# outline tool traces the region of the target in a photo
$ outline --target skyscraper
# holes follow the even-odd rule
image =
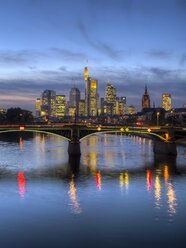
[[[88,116],[97,116],[97,89],[98,81],[94,79],[91,79],[88,74],[88,67],[85,67],[84,75],[85,83],[85,115]]]
[[[112,85],[109,83],[107,83],[105,91],[105,101],[107,106],[106,107],[107,110],[105,111],[107,115],[111,115],[111,116],[115,114],[116,114],[116,88]]]
[[[55,117],[56,115],[56,92],[52,90],[46,90],[42,93],[41,108],[41,115],[44,116],[51,117]]]
[[[80,100],[79,103],[79,111],[78,116],[85,116],[85,100]]]
[[[116,100],[116,114],[118,115],[122,115],[126,114],[126,97],[122,96],[124,97],[117,97]]]
[[[35,105],[36,117],[40,117],[41,115],[41,100],[42,99],[38,98],[37,97]]]
[[[145,86],[145,91],[143,96],[142,97],[142,110],[145,108],[150,108],[150,97],[148,93],[147,86]]]
[[[167,111],[171,110],[172,109],[172,105],[171,94],[165,93],[163,94],[162,95],[162,108],[163,108]]]
[[[64,95],[56,95],[56,117],[64,117],[66,113],[66,96]]]
[[[79,109],[80,93],[79,89],[74,87],[72,88],[71,88],[69,96],[69,107],[75,107],[76,109],[76,113],[78,116]]]

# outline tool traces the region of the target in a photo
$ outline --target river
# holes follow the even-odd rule
[[[67,152],[68,142],[61,137],[39,134],[26,134],[22,136],[18,133],[0,135],[0,248],[26,247],[40,248],[45,247],[117,247],[186,247],[185,235],[186,221],[186,147],[178,147],[178,154],[177,159],[170,158],[154,157],[152,149],[153,145],[152,140],[137,137],[107,134],[93,135],[83,140],[81,144],[82,155],[80,161],[73,159],[69,161]]]

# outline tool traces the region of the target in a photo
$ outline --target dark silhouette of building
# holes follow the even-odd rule
[[[145,91],[142,97],[142,110],[145,108],[150,108],[150,97],[148,93],[147,86],[145,86]]]

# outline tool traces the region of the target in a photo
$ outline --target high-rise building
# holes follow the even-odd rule
[[[64,117],[66,113],[66,96],[64,95],[56,95],[56,117]]]
[[[85,116],[85,100],[80,100],[79,103],[79,111],[78,116]]]
[[[128,114],[132,115],[136,113],[135,107],[133,105],[129,105],[131,106],[128,106]]]
[[[51,117],[55,117],[56,115],[56,92],[52,90],[46,90],[42,93],[41,106],[41,115],[44,116]]]
[[[162,95],[162,108],[163,108],[167,111],[171,110],[172,109],[172,105],[171,94],[165,93],[163,94]]]
[[[41,115],[41,99],[39,98],[36,99],[35,107],[36,117],[40,117]]]
[[[75,88],[71,88],[69,96],[69,107],[75,107],[76,109],[76,115],[78,115],[79,109],[80,93],[79,89],[74,87]]]
[[[124,97],[117,97],[116,100],[116,114],[118,115],[122,115],[126,114],[126,97],[122,96]]]
[[[142,97],[142,110],[145,108],[150,108],[150,97],[148,93],[147,86],[145,86],[145,91],[143,96]]]
[[[112,85],[109,83],[107,83],[105,91],[105,97],[106,107],[107,111],[106,109],[106,114],[111,116],[116,114],[116,88]]]
[[[97,91],[98,81],[94,79],[91,79],[88,75],[88,67],[85,67],[84,75],[85,83],[85,116],[97,116],[97,101],[98,95]]]

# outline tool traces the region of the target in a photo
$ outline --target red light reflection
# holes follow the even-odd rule
[[[151,191],[152,187],[152,173],[150,169],[148,169],[147,172],[147,190],[150,191]]]
[[[101,176],[100,172],[96,172],[96,186],[100,192],[101,189]]]
[[[24,172],[19,172],[18,175],[18,182],[19,190],[19,194],[21,198],[24,198],[25,192],[25,181]]]

